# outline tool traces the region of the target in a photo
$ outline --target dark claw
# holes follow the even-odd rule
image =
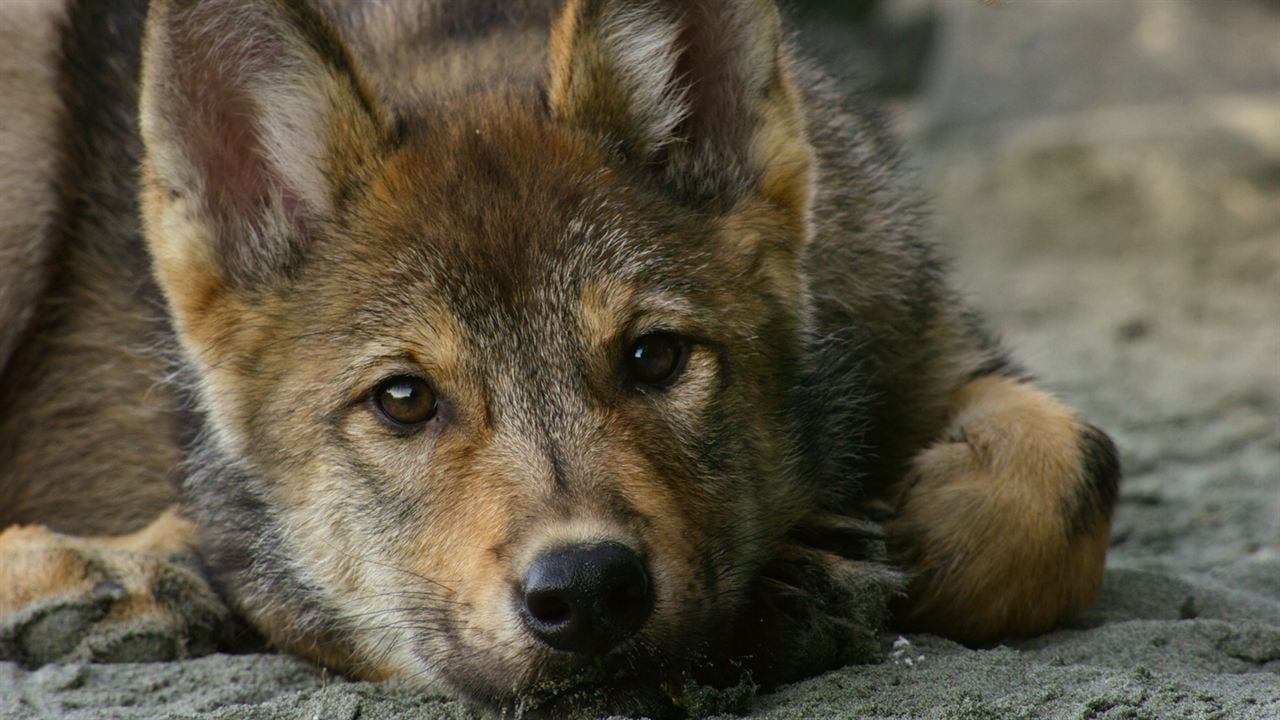
[[[121,584],[114,580],[106,579],[95,584],[91,591],[90,596],[93,601],[103,603],[112,603],[123,599],[127,596],[127,592]]]

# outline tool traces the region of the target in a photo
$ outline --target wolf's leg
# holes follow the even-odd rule
[[[196,533],[193,525],[171,508],[149,525],[133,534],[106,538],[78,538],[55,533],[42,526],[13,526],[0,533],[0,659],[14,659],[31,665],[70,660],[137,661],[170,659],[214,652],[229,623],[229,612],[201,575],[195,556]]]
[[[1031,384],[1007,377],[986,376],[971,381],[959,391],[944,436],[914,457],[908,475],[898,492],[897,515],[888,525],[891,555],[912,574],[904,624],[978,645],[1006,635],[1027,635],[1046,631],[1068,615],[1086,608],[1096,597],[1101,584],[1113,502],[1120,472],[1116,448],[1104,433],[1082,421],[1071,409]]]

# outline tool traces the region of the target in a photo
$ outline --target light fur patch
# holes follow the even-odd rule
[[[688,113],[688,101],[677,77],[680,29],[676,22],[649,4],[638,4],[628,7],[615,8],[602,28],[603,46],[609,54],[616,79],[625,87],[631,101],[631,107],[648,147],[658,148],[672,141],[675,129]]]

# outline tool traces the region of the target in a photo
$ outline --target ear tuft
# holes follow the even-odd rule
[[[556,117],[596,133],[628,159],[662,169],[666,183],[687,201],[732,204],[750,192],[800,214],[807,212],[811,158],[800,97],[790,78],[777,7],[769,0],[570,0],[553,30],[548,101]]]
[[[315,225],[331,217],[344,184],[376,150],[387,124],[353,67],[349,53],[325,19],[303,3],[290,0],[156,0],[149,11],[141,99],[141,127],[146,151],[145,194],[153,256],[188,269],[199,259],[202,272],[217,273],[229,281],[250,281],[289,266],[298,256]],[[158,263],[162,282],[166,282],[164,263]]]
[[[612,7],[607,3],[581,3],[575,12],[572,2],[558,25],[552,47],[553,70],[550,91],[553,105],[565,119],[618,132],[615,141],[636,144],[641,152],[653,152],[675,139],[675,131],[689,111],[687,92],[678,82],[681,30],[676,20],[652,5],[640,3],[627,7]],[[583,24],[594,24],[598,31],[578,34]],[[593,92],[607,97],[591,97]]]

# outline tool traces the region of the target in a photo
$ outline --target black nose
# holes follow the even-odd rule
[[[649,577],[643,562],[635,551],[616,541],[595,544],[567,546],[548,551],[535,559],[523,582],[520,595],[522,615],[526,626],[548,645],[558,650],[594,655],[603,654],[639,630],[652,612],[654,601]]]

